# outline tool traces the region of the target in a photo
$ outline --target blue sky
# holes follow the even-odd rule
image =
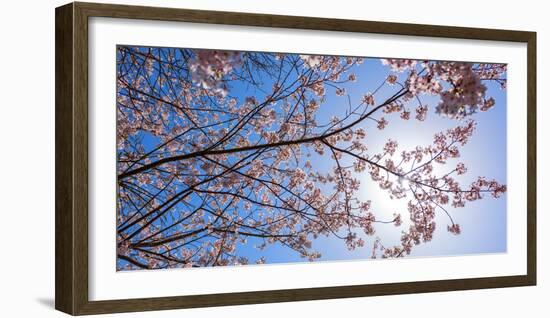
[[[409,257],[477,254],[484,253],[506,253],[506,193],[500,199],[489,198],[469,203],[465,208],[455,209],[448,209],[456,223],[461,224],[462,234],[457,236],[447,232],[448,217],[439,210],[436,217],[437,228],[433,240],[415,247]],[[467,163],[469,173],[455,178],[466,186],[478,176],[487,176],[505,184],[506,178],[506,91],[501,89],[499,84],[487,82],[487,94],[495,98],[496,106],[488,112],[478,112],[471,117],[477,121],[478,125],[473,137],[462,149],[460,158],[448,161],[450,167],[459,162]],[[399,243],[401,231],[407,229],[408,219],[407,204],[408,198],[393,200],[373,182],[366,172],[361,179],[361,193],[364,198],[372,200],[372,208],[378,216],[387,215],[386,219],[391,219],[393,212],[401,213],[405,223],[398,230],[391,224],[378,224],[376,233],[373,237],[362,236],[366,242],[365,246],[349,252],[342,240],[331,237],[320,237],[313,241],[313,248],[323,255],[318,261],[368,259],[371,254],[373,240],[378,236],[389,246]],[[399,150],[409,150],[418,145],[430,145],[435,133],[454,127],[464,122],[436,115],[434,109],[438,102],[438,97],[423,95],[421,101],[431,106],[426,120],[420,123],[415,120],[404,121],[398,118],[398,113],[385,117],[391,123],[382,131],[377,131],[375,122],[367,123],[368,129],[366,142],[374,152],[380,152],[388,138],[396,139],[399,143]],[[346,87],[353,105],[366,93],[374,91],[388,73],[389,67],[382,64],[379,58],[366,58],[363,64],[356,67],[357,81]],[[284,247],[274,243],[261,252],[266,258],[268,263],[288,263],[304,261],[300,256]],[[345,96],[337,96],[329,90],[325,103],[321,105],[317,118],[328,118],[333,115],[342,114],[348,106],[348,101]],[[330,169],[332,161],[316,158],[312,162],[319,171]],[[253,258],[259,252],[248,244],[240,247]],[[238,87],[234,87],[233,94],[238,96]],[[387,95],[392,91],[387,89]]]
[[[506,193],[498,200],[488,196],[483,200],[468,202],[465,208],[448,210],[455,222],[460,224],[463,233],[457,236],[447,232],[448,217],[438,209],[436,219],[437,227],[433,240],[415,247],[409,257],[477,254],[482,253],[499,253],[506,252]],[[461,148],[461,158],[449,161],[447,167],[453,167],[459,162],[465,162],[469,173],[455,178],[464,185],[468,185],[478,176],[486,176],[506,185],[506,93],[498,84],[489,82],[487,95],[494,97],[497,105],[488,112],[479,112],[470,117],[477,121],[477,129],[467,145]],[[371,256],[372,243],[376,237],[380,237],[385,246],[399,245],[401,230],[406,230],[409,224],[407,206],[409,198],[391,200],[386,192],[379,189],[378,185],[371,181],[367,171],[362,175],[355,175],[362,181],[358,199],[372,200],[372,210],[379,220],[392,220],[392,213],[400,213],[404,222],[402,226],[398,228],[391,224],[376,224],[376,234],[369,237],[362,235],[366,242],[365,246],[349,251],[343,241],[334,237],[320,237],[313,241],[313,249],[320,252],[322,256],[318,261],[335,261],[367,259]],[[427,119],[423,123],[412,119],[408,121],[401,120],[398,113],[383,116],[390,122],[384,131],[376,130],[376,122],[368,121],[362,124],[367,131],[365,142],[369,145],[370,153],[380,153],[388,137],[399,142],[398,154],[403,150],[411,150],[417,145],[426,146],[431,144],[435,133],[458,126],[462,122],[437,115],[434,110],[438,102],[438,97],[430,96],[420,96],[422,103],[430,105]],[[357,104],[365,93],[374,91],[386,77],[390,68],[382,64],[379,58],[365,58],[363,64],[354,67],[353,71],[357,76],[357,82],[345,85],[352,105]],[[246,243],[238,246],[239,254],[254,260],[264,255],[268,263],[288,263],[306,261],[297,253],[276,243],[268,246],[260,252],[254,245],[262,243],[257,239],[250,238]],[[317,115],[318,122],[326,122],[332,115],[343,115],[348,106],[348,96],[335,96],[333,88],[327,88],[326,100],[322,103]],[[238,103],[243,103],[246,96],[258,94],[248,86],[233,82],[229,95],[237,98]],[[313,168],[322,172],[331,169],[333,162],[329,159],[318,156],[312,159]],[[396,87],[384,87],[376,96],[379,101],[393,92]],[[144,146],[154,148],[158,140],[144,135]],[[411,104],[410,110],[414,112],[415,104]]]

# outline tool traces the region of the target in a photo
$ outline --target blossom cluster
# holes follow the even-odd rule
[[[437,213],[450,215],[447,230],[457,236],[462,230],[447,211],[490,196],[499,199],[506,191],[506,186],[490,178],[479,177],[465,186],[459,183],[469,176],[466,164],[454,162],[474,134],[476,123],[472,120],[461,121],[459,126],[434,134],[434,142],[405,149],[398,135],[393,135],[377,149],[370,143],[383,134],[393,134],[391,122],[395,119],[412,120],[420,126],[432,113],[458,119],[497,107],[497,101],[487,94],[486,81],[495,81],[504,88],[506,67],[502,65],[392,59],[382,60],[390,73],[377,78],[379,85],[356,93],[366,72],[361,72],[362,58],[314,55],[120,46],[117,50],[117,252],[119,256],[119,269],[192,267],[260,264],[270,261],[261,251],[274,244],[291,250],[310,262],[323,257],[314,247],[314,240],[321,236],[336,237],[350,250],[365,248],[381,226],[391,226],[403,231],[399,244],[385,246],[381,238],[374,239],[373,257],[402,257],[410,254],[414,246],[434,239]],[[390,198],[407,202],[405,211],[376,211],[370,201],[362,196],[365,180],[373,183]],[[439,96],[441,101],[435,106],[421,100],[424,94]],[[259,250],[256,258],[241,252],[245,245]]]

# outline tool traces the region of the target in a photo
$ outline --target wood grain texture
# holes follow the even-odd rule
[[[73,35],[72,20],[73,5],[69,4],[56,9],[55,16],[56,23],[55,30],[55,122],[55,235],[55,308],[68,313],[74,313],[75,306],[73,301],[75,292],[74,285],[74,243],[73,202],[73,149],[72,144],[73,128],[72,124],[73,118],[73,57],[72,53],[73,45]]]
[[[74,72],[73,84],[74,90],[73,103],[73,157],[74,163],[73,180],[74,194],[73,199],[74,231],[75,235],[74,250],[75,255],[74,284],[76,292],[74,296],[75,311],[78,315],[83,307],[88,303],[88,289],[88,203],[88,17],[85,11],[80,9],[78,3],[74,4],[73,18],[74,36],[73,40]]]
[[[210,11],[84,3],[75,2],[56,9],[56,281],[56,309],[75,315],[201,307],[340,298],[504,287],[536,285],[536,33],[532,32],[364,21]],[[520,42],[527,43],[528,79],[527,96],[528,110],[527,152],[528,166],[527,241],[527,275],[402,283],[347,286],[187,296],[99,301],[89,301],[88,292],[88,74],[88,17],[105,17],[188,22],[317,30],[405,35]]]
[[[537,259],[536,255],[537,243],[536,209],[537,201],[537,168],[536,133],[537,131],[536,126],[537,102],[536,104],[537,88],[536,33],[529,33],[527,53],[527,108],[528,113],[527,124],[527,256],[527,261],[528,279],[531,285],[536,285],[537,269]]]

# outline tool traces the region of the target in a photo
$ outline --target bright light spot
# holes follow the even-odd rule
[[[405,189],[408,190],[409,188],[409,182],[408,178],[404,177],[399,177],[398,181],[401,186]]]

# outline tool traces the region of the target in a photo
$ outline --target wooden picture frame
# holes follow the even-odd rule
[[[74,2],[56,9],[56,82],[55,86],[56,102],[55,110],[56,148],[55,157],[56,163],[56,206],[55,309],[74,315],[141,311],[293,301],[461,290],[536,285],[536,33],[532,32],[394,23],[227,12],[208,11]],[[303,29],[450,38],[521,42],[527,44],[528,85],[527,90],[528,117],[527,122],[527,207],[527,275],[397,283],[231,293],[134,299],[122,299],[99,301],[90,301],[88,295],[88,99],[88,23],[89,17],[102,17],[189,22],[277,28]]]

